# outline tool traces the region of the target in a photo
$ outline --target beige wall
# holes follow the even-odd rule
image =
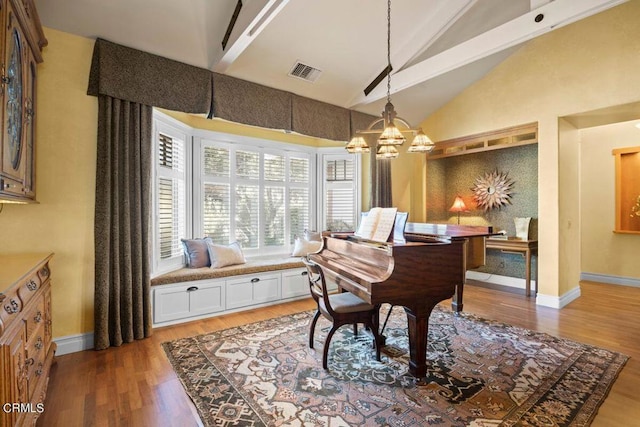
[[[639,121],[634,121],[590,128],[580,130],[580,145],[581,167],[580,179],[581,195],[580,206],[582,227],[581,238],[581,272],[640,279],[640,264],[638,260],[638,251],[640,247],[640,236],[629,234],[616,234],[612,232],[615,226],[615,195],[613,190],[615,186],[615,168],[612,150],[618,148],[640,146],[640,130],[633,125]]]
[[[485,77],[470,87],[423,122],[422,126],[432,139],[436,141],[532,122],[539,123],[539,204],[540,294],[559,297],[577,286],[574,272],[579,270],[580,255],[573,250],[561,246],[574,236],[573,224],[560,214],[559,199],[567,197],[575,199],[578,188],[567,189],[561,182],[560,170],[564,167],[559,144],[559,117],[609,106],[634,102],[640,99],[640,0],[632,1],[581,21],[556,30],[529,42]],[[568,277],[566,271],[572,272]]]

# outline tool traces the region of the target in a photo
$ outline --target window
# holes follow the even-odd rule
[[[301,234],[305,228],[310,228],[315,222],[313,216],[312,166],[313,152],[303,147],[284,150],[275,148],[264,140],[262,146],[247,146],[245,140],[234,142],[224,142],[197,137],[197,155],[196,164],[201,164],[200,186],[197,197],[194,196],[196,219],[194,226],[202,235],[211,237],[214,242],[222,244],[238,241],[247,255],[256,255],[288,252],[295,236]],[[199,197],[203,202],[197,203]]]
[[[342,148],[322,149],[201,130],[191,128],[155,110],[154,115],[154,131],[152,247],[152,272],[156,275],[185,266],[181,239],[209,236],[217,243],[222,244],[239,241],[246,256],[252,256],[290,252],[296,236],[302,235],[305,228],[317,230],[351,230],[355,228],[359,205],[358,172],[359,158],[345,153]]]
[[[159,272],[179,268],[183,263],[183,251],[180,239],[187,236],[187,154],[186,133],[165,123],[155,122],[154,137],[154,184],[153,199],[154,209],[153,228],[154,232],[152,237],[153,243],[152,253],[154,254],[153,269]]]
[[[322,159],[322,169],[323,197],[322,201],[323,211],[322,229],[334,231],[355,231],[357,223],[357,214],[360,204],[360,197],[358,189],[358,157],[348,154],[323,154]]]

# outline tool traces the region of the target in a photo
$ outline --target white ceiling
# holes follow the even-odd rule
[[[226,49],[222,50],[221,44],[238,0],[34,0],[44,26],[91,38],[101,37],[110,41],[193,65],[329,103],[377,115],[383,110],[387,87],[385,78],[368,97],[362,91],[387,65],[386,38],[387,2],[383,0],[242,0],[243,4]],[[391,15],[392,100],[400,116],[415,125],[492,69],[528,40],[626,1],[621,0],[393,0]],[[297,60],[323,71],[314,84],[287,75]],[[545,15],[541,22],[535,22],[535,16]]]

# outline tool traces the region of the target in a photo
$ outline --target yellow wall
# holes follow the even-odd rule
[[[50,43],[44,50],[44,63],[38,65],[36,167],[36,197],[40,204],[26,205],[5,205],[0,217],[1,236],[0,253],[29,252],[55,252],[51,265],[52,273],[53,336],[71,335],[93,330],[94,258],[93,229],[97,120],[97,99],[86,95],[89,70],[94,41],[47,29],[45,34]]]
[[[626,122],[580,130],[581,171],[580,175],[581,197],[580,205],[582,229],[581,238],[581,264],[582,272],[622,277],[640,278],[640,264],[638,260],[638,250],[640,246],[640,236],[628,234],[616,234],[612,232],[615,226],[615,195],[613,191],[615,184],[615,168],[612,150],[618,148],[640,146],[640,130],[632,125],[640,121]]]
[[[194,128],[245,136],[301,145],[316,147],[344,147],[345,143],[318,138],[310,137],[294,133],[286,133],[281,130],[274,130],[252,126],[244,125],[219,119],[210,120],[200,116],[179,112],[162,109],[158,109],[162,112]]]
[[[559,117],[609,106],[629,103],[640,100],[640,12],[640,0],[632,1],[542,36],[529,42],[485,77],[470,87],[423,122],[422,126],[434,141],[443,140],[531,122],[539,122],[539,246],[540,250],[539,277],[540,294],[559,297],[577,286],[573,272],[569,278],[559,270],[576,272],[579,267],[579,254],[560,246],[574,234],[566,217],[561,220],[559,199],[566,197],[575,198],[578,188],[567,188],[561,181],[560,171],[563,167],[559,143]]]
[[[27,205],[5,205],[0,215],[0,253],[39,252],[55,252],[52,264],[53,334],[55,338],[93,331],[94,263],[94,235],[93,231],[97,125],[97,98],[86,95],[90,65],[94,44],[93,40],[46,28],[44,32],[50,44],[43,50],[44,62],[38,66],[36,193],[39,204]],[[186,114],[164,111],[194,127],[316,147],[343,146],[343,143],[236,124],[219,120],[210,120]]]

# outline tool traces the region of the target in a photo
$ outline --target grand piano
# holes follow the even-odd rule
[[[355,294],[371,304],[389,303],[403,306],[407,316],[410,353],[409,373],[420,379],[426,375],[426,355],[429,317],[436,304],[451,297],[454,311],[462,311],[462,294],[471,240],[492,234],[491,227],[445,226],[409,223],[403,238],[388,242],[371,242],[344,235],[325,236],[324,247],[321,252],[309,256],[311,260],[323,267],[326,275],[337,283],[339,287]]]

